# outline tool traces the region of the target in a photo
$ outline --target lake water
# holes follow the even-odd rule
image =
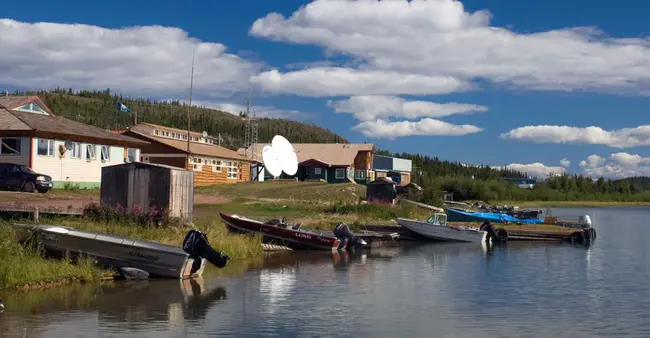
[[[262,266],[233,277],[219,277],[214,270],[208,270],[202,279],[191,281],[150,281],[126,283],[111,287],[79,286],[15,295],[1,295],[8,309],[0,317],[0,337],[370,337],[568,337],[650,337],[650,228],[647,224],[650,208],[554,209],[554,215],[590,215],[598,232],[596,243],[590,247],[565,244],[511,242],[506,245],[489,248],[476,244],[429,244],[395,248],[373,249],[367,253],[344,256],[321,252],[284,255],[267,259]]]

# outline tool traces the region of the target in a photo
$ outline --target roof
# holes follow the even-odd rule
[[[154,141],[181,151],[187,153],[188,145],[187,140],[173,139],[172,138],[156,136],[152,134],[153,129],[158,128],[179,133],[187,134],[186,130],[177,129],[168,127],[155,125],[146,123],[142,123],[131,127],[129,131],[140,136],[152,141]],[[246,157],[237,152],[218,145],[193,142],[190,142],[190,154],[197,155],[231,159],[242,160],[247,160]],[[201,133],[190,132],[190,136],[196,136],[201,137]]]
[[[333,143],[296,143],[291,145],[296,150],[299,164],[310,160],[314,160],[322,163],[328,166],[349,166],[353,164],[356,157],[360,151],[373,151],[375,148],[373,144],[355,144]],[[255,145],[255,153],[253,159],[260,162],[262,161],[261,155],[263,147],[270,143],[259,143]],[[237,151],[241,154],[245,154],[245,149],[242,148]]]
[[[41,102],[37,97],[6,96],[0,98],[0,131],[0,135],[15,135],[38,136],[82,142],[88,142],[101,144],[140,147],[147,144],[147,142],[130,137],[110,132],[110,131],[58,116],[33,113],[11,110],[33,101],[38,101],[41,106],[49,112],[51,110]]]

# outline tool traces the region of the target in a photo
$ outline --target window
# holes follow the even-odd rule
[[[196,171],[202,171],[202,165],[200,164],[193,164],[193,170]]]
[[[95,160],[96,158],[95,150],[95,146],[91,144],[87,144],[86,147],[86,156],[85,156],[88,161]]]
[[[222,162],[219,160],[213,160],[213,172],[221,172],[221,170]]]
[[[136,158],[136,149],[130,148],[128,148],[127,151],[127,158],[125,159],[127,163],[135,162]]]
[[[314,168],[314,174],[317,175],[321,175],[322,173],[322,169],[320,168]]]
[[[71,158],[76,159],[81,159],[81,145],[82,144],[74,142],[76,143],[72,143],[71,150]]]
[[[2,137],[4,138],[0,138],[0,155],[20,155],[20,138],[18,137]]]
[[[37,154],[41,156],[53,156],[54,154],[54,142],[53,140],[43,139],[38,139],[37,150]]]
[[[365,179],[366,177],[366,171],[364,170],[356,170],[355,173],[355,178],[358,179]]]
[[[237,179],[239,175],[238,176],[239,172],[237,165],[237,162],[233,162],[229,161],[225,163],[227,168],[227,178],[230,179]]]
[[[20,107],[13,109],[16,111],[20,111],[34,113],[45,115],[49,115],[40,105],[34,102],[30,102],[30,103],[24,105]]]
[[[105,145],[102,145],[101,148],[101,159],[103,162],[110,161],[110,147]]]
[[[335,178],[338,179],[344,179],[345,177],[345,169],[343,168],[336,168],[335,173]]]
[[[154,131],[154,135],[159,135],[160,134],[159,130],[155,129]]]

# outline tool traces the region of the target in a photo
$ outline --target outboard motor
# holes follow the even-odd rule
[[[350,244],[354,247],[360,247],[368,244],[360,237],[354,235],[349,228],[345,223],[340,223],[333,229],[333,234],[338,238],[342,240],[347,239]]]
[[[223,251],[218,252],[212,248],[205,234],[197,230],[190,230],[184,239],[182,247],[185,252],[189,254],[191,258],[195,259],[194,263],[192,267],[192,272],[196,271],[200,268],[201,264],[200,258],[204,258],[211,263],[219,268],[223,268],[230,259]]]
[[[586,215],[579,217],[579,221],[581,224],[583,228],[591,228],[592,224],[592,222],[590,218],[590,216]]]
[[[508,234],[506,230],[504,229],[499,229],[497,230],[489,221],[485,221],[480,225],[479,230],[488,232],[488,238],[490,238],[493,243],[496,242],[506,242],[508,239]]]

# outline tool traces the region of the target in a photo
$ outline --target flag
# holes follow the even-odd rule
[[[127,106],[120,102],[117,102],[117,109],[123,112],[130,112],[130,110]]]

